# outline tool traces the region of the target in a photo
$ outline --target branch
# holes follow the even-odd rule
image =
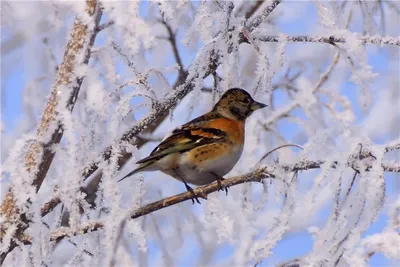
[[[46,106],[36,133],[36,141],[31,144],[25,156],[25,166],[26,172],[30,174],[32,178],[31,184],[36,188],[36,192],[38,192],[46,176],[54,157],[55,153],[50,147],[60,142],[63,135],[63,131],[62,122],[57,118],[58,112],[64,108],[72,112],[84,78],[77,76],[73,73],[77,66],[88,64],[91,50],[97,33],[94,29],[96,28],[100,20],[102,14],[96,0],[87,0],[86,11],[93,19],[93,23],[87,25],[78,18],[75,19],[71,32],[70,38],[66,47],[62,64],[59,66],[49,99]],[[2,225],[1,234],[2,242],[6,228],[12,229],[17,228],[10,236],[17,237],[29,226],[26,214],[19,214],[19,209],[14,197],[12,185],[11,186],[0,209],[1,214],[7,219],[7,223]],[[9,251],[1,254],[1,261],[4,260]],[[28,199],[23,199],[22,202],[28,201]]]
[[[245,18],[247,19],[251,17],[259,8],[264,2],[264,0],[258,0],[245,14]]]
[[[59,143],[63,134],[62,123],[56,119],[59,108],[66,107],[69,111],[73,110],[84,77],[76,77],[74,73],[75,68],[82,64],[87,66],[90,56],[90,52],[96,36],[96,31],[89,28],[77,18],[74,23],[70,38],[65,51],[63,63],[60,66],[54,82],[52,92],[41,121],[37,131],[38,140],[46,136],[52,137],[48,140],[42,140],[43,145],[36,143],[31,146],[26,156],[26,167],[29,173],[38,167],[38,171],[32,185],[36,186],[36,191],[38,191],[45,177],[54,157],[54,153],[48,148],[52,145]],[[95,15],[94,20],[95,28],[98,24],[102,14],[100,10],[95,11],[98,8],[96,0],[88,0],[86,10],[90,16]],[[65,103],[61,103],[60,93],[69,95]],[[80,63],[78,56],[83,53],[83,59]],[[41,151],[43,154],[40,159]],[[54,128],[51,126],[58,125]],[[67,92],[62,92],[64,90]]]
[[[272,12],[281,2],[281,0],[274,0],[272,3],[265,8],[263,10],[261,14],[256,16],[256,17],[249,22],[247,23],[245,23],[247,30],[251,32],[255,30]]]
[[[109,21],[109,22],[102,24],[95,28],[96,31],[98,32],[102,31],[111,26],[115,24],[115,22],[113,21]]]
[[[183,65],[177,46],[176,39],[176,35],[173,31],[170,25],[163,19],[159,21],[166,27],[169,37],[166,39],[170,42],[173,52],[176,62],[179,66],[180,67],[179,72],[179,77],[187,77],[187,72],[184,70]]]
[[[272,123],[282,118],[286,117],[295,109],[301,105],[298,98],[289,103],[285,106],[279,110],[277,110],[272,113],[264,124],[264,128],[268,130],[268,129]],[[328,68],[321,76],[317,83],[316,83],[311,91],[311,94],[314,95],[328,79],[330,75],[338,63],[339,62],[340,54],[336,53],[333,59],[332,63]]]
[[[387,145],[385,149],[385,153],[392,152],[390,151],[400,150],[400,138],[397,138],[399,139],[393,141]]]
[[[221,187],[227,188],[248,182],[260,182],[264,179],[268,178],[277,179],[282,173],[282,171],[289,172],[295,172],[320,168],[326,161],[312,161],[304,160],[294,164],[275,164],[260,168],[247,174],[226,179],[220,182],[220,184],[216,182],[203,186],[195,188],[193,192],[196,197],[206,199],[209,194],[219,191]],[[193,199],[193,194],[188,191],[187,192],[162,199],[135,210],[130,213],[129,218],[134,219],[144,216],[148,214],[165,208],[185,201]],[[60,240],[64,238],[88,233],[99,230],[104,228],[104,224],[100,221],[98,222],[92,222],[85,225],[76,231],[72,231],[69,227],[62,227],[52,233],[51,238],[52,241]],[[400,164],[392,164],[382,163],[382,167],[385,172],[400,172]],[[347,166],[355,169],[360,170],[359,164],[352,163],[349,159]],[[372,168],[372,164],[367,162],[363,167],[367,171]],[[331,166],[332,168],[336,168],[337,164],[335,161]]]
[[[41,216],[43,217],[53,210],[60,202],[61,204],[61,199],[58,197],[54,197],[56,198],[53,198],[44,205],[41,209]]]
[[[298,36],[285,36],[287,37],[270,36],[252,37],[253,40],[258,40],[264,42],[281,42],[285,41],[287,42],[316,43],[325,43],[330,44],[341,43],[345,43],[347,42],[346,38],[342,37],[338,37],[332,36],[328,37],[316,36],[307,36],[302,35]],[[374,37],[369,37],[357,36],[358,40],[365,44],[374,44],[387,45],[400,46],[400,37],[382,37],[378,36]]]

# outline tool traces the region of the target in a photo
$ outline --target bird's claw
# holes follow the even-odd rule
[[[188,191],[194,196],[191,198],[193,206],[195,204],[195,200],[198,204],[202,204],[201,203],[198,198],[194,192],[193,187],[192,189],[189,185],[185,184],[185,186],[187,190]],[[204,196],[201,198],[207,199]]]
[[[198,204],[202,204],[201,203],[197,197],[195,196],[191,198],[192,202],[192,205],[196,204],[195,203],[195,199]]]
[[[221,179],[217,179],[217,184],[218,182],[219,187],[218,191],[225,191],[227,196],[228,194],[228,188],[224,186],[222,186],[221,181],[225,179],[223,178],[219,178]]]

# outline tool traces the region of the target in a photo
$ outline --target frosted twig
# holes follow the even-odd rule
[[[47,48],[48,49],[49,57],[53,63],[54,64],[54,68],[57,73],[58,69],[58,65],[57,60],[54,53],[53,49],[49,46],[48,38],[44,37],[46,38],[43,38],[43,42]]]
[[[113,48],[124,58],[128,66],[138,78],[138,82],[144,86],[147,90],[153,94],[154,98],[156,97],[155,93],[148,81],[148,74],[145,75],[138,71],[134,65],[134,63],[130,61],[129,57],[127,56],[117,44],[113,43],[112,44]]]
[[[163,19],[159,21],[164,25],[167,30],[168,34],[168,36],[167,40],[170,42],[175,59],[176,62],[179,66],[179,77],[185,77],[186,79],[187,73],[187,72],[184,68],[178,49],[176,41],[176,35],[173,31],[171,27],[166,21],[167,20]]]
[[[89,251],[85,249],[83,249],[83,253],[84,252],[91,257],[95,256],[92,254],[94,253],[92,253]],[[78,248],[78,245],[74,242],[72,240],[68,240],[69,244],[70,243],[74,246]]]
[[[347,42],[346,38],[342,37],[328,36],[330,37],[318,36],[311,36],[302,35],[298,36],[285,36],[283,39],[277,36],[259,36],[257,37],[255,36],[251,38],[255,41],[258,40],[264,42],[283,42],[281,41],[290,42],[313,43],[324,43],[333,45],[336,43],[345,43]],[[400,46],[400,37],[389,37],[373,36],[369,37],[361,36],[356,36],[362,43],[367,44],[387,45]]]
[[[99,32],[115,24],[115,22],[114,21],[110,21],[108,22],[107,22],[98,26],[96,29],[97,32]]]
[[[262,5],[265,1],[266,0],[256,0],[258,1],[253,1],[255,2],[253,6],[249,9],[246,11],[244,11],[245,7],[247,8],[247,5],[245,4],[250,3],[247,1],[246,3],[246,1],[241,4],[239,8],[237,8],[235,13],[235,17],[241,17],[244,12],[245,19],[248,19],[253,16],[256,12]]]
[[[165,260],[165,264],[166,266],[170,266],[174,265],[171,263],[173,262],[171,257],[169,254],[166,244],[168,244],[168,242],[165,242],[165,241],[161,233],[160,228],[157,222],[158,221],[154,219],[154,216],[150,216],[151,222],[153,223],[155,232],[155,236],[159,239],[161,245],[160,246],[161,253],[162,253]]]
[[[36,142],[30,145],[29,149],[25,156],[25,164],[24,168],[31,174],[32,184],[38,192],[54,159],[55,152],[50,148],[55,144],[60,142],[63,135],[62,123],[57,117],[58,112],[62,109],[73,110],[75,104],[83,81],[83,77],[78,77],[74,73],[78,66],[88,64],[90,56],[90,52],[95,40],[97,32],[94,30],[99,23],[102,13],[96,0],[89,0],[86,5],[86,11],[92,18],[92,23],[87,24],[83,22],[77,17],[74,22],[64,56],[63,61],[59,67],[52,87],[50,96],[48,100],[39,125],[36,134],[42,142]],[[13,189],[11,187],[1,207],[1,214],[4,215],[11,210],[15,212],[11,215],[15,218],[18,217],[28,219],[25,213],[20,215],[14,199]],[[15,221],[10,217],[11,224],[18,228],[18,232],[22,232],[29,227],[28,221],[23,222],[20,220]],[[2,264],[7,254],[13,249],[11,245],[8,250],[1,253],[1,260],[0,264]],[[61,90],[68,97],[60,98]],[[20,203],[28,200],[24,200],[20,199]]]
[[[345,195],[345,199],[344,197],[343,203],[345,203],[349,195],[352,188],[357,177],[358,173],[359,172],[355,171],[350,184],[348,189]]]
[[[262,5],[265,1],[263,0],[258,0],[252,7],[252,8],[248,10],[245,14],[245,18],[247,19],[251,17]]]
[[[111,267],[115,266],[116,260],[115,256],[116,256],[118,248],[119,242],[121,238],[123,235],[123,231],[125,227],[126,221],[124,218],[120,223],[118,229],[118,234],[113,247],[113,251],[109,266]]]
[[[252,19],[251,18],[250,22],[245,23],[245,26],[248,31],[251,32],[255,30],[271,13],[281,2],[281,0],[274,0],[272,3],[263,9],[262,13],[256,16]]]
[[[385,153],[392,152],[390,151],[400,150],[400,138],[397,139],[388,144],[385,149]]]
[[[269,124],[270,125],[278,120],[290,115],[288,114],[301,105],[300,99],[296,99],[281,109],[272,113],[265,123],[265,126],[269,128]],[[318,81],[315,85],[311,92],[313,94],[318,91],[321,87],[327,80],[329,76],[339,61],[340,55],[340,53],[336,53],[335,55],[332,63],[327,70],[323,73]]]
[[[279,146],[271,150],[264,155],[259,161],[256,166],[257,166],[266,158],[271,154],[276,151],[282,148],[289,147],[295,147],[299,148],[303,150],[304,148],[302,146],[295,144],[286,144]]]
[[[46,202],[44,206],[41,209],[41,216],[43,217],[53,210],[60,202],[61,204],[61,199],[59,197],[55,197],[50,200],[51,201]]]

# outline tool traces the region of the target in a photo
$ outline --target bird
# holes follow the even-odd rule
[[[118,181],[119,182],[141,171],[160,171],[184,183],[186,190],[190,191],[193,195],[192,201],[194,205],[194,198],[199,204],[200,202],[188,184],[199,186],[208,184],[217,181],[220,186],[220,190],[224,190],[228,193],[227,188],[222,188],[221,181],[224,180],[223,176],[229,172],[235,165],[241,156],[243,150],[245,138],[245,121],[254,111],[266,107],[267,105],[254,100],[248,92],[240,88],[231,88],[225,92],[214,106],[211,111],[188,122],[173,130],[171,134],[166,136],[156,148],[146,157],[137,162],[138,166],[132,171]]]

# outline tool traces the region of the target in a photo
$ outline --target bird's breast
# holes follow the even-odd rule
[[[215,174],[221,177],[228,173],[235,165],[241,156],[243,149],[243,144],[233,145],[229,143],[217,143],[203,146],[194,149],[181,155],[179,167],[184,178],[189,183],[197,185],[201,185],[210,183],[216,180]]]

